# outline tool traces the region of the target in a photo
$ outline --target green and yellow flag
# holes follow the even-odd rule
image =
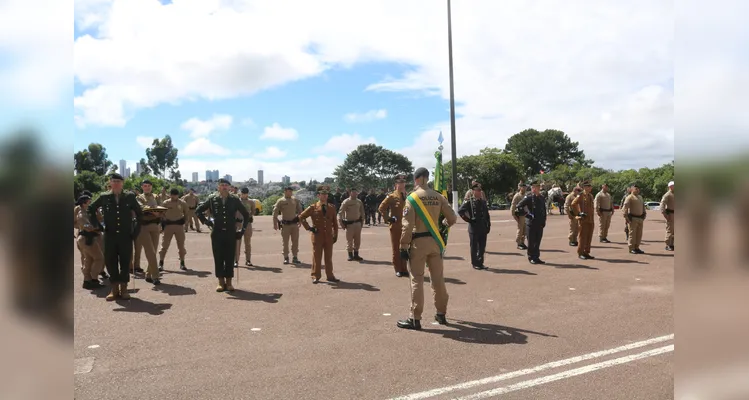
[[[436,163],[436,167],[434,175],[434,190],[442,194],[447,199],[447,194],[445,178],[443,173],[442,156],[442,143],[443,139],[441,131],[438,140],[440,144],[437,152],[435,152]],[[443,224],[444,215],[441,213],[438,223],[439,227],[439,232],[445,244],[447,243],[449,230],[449,226]]]

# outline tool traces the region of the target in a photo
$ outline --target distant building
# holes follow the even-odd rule
[[[125,175],[127,175],[123,177],[126,179],[129,178],[131,175],[131,171],[130,167],[127,167],[125,171]]]
[[[197,183],[199,179],[198,173],[197,172],[193,172],[192,175],[192,181],[193,183]]]
[[[288,176],[283,176],[281,181],[283,185],[290,185],[290,177]]]
[[[140,162],[136,164],[136,173],[138,176],[142,175],[142,168]]]
[[[263,185],[264,183],[264,174],[263,170],[258,170],[258,183],[259,185]]]
[[[233,183],[232,176],[228,174],[226,174],[225,176],[224,174],[224,179],[230,181],[228,182]]]
[[[253,178],[250,178],[247,182],[249,186],[252,186],[257,185],[257,181]]]
[[[124,179],[127,179],[128,178],[127,173],[127,165],[126,160],[122,159],[119,162],[118,172],[122,175]]]

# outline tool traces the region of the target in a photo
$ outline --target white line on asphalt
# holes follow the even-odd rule
[[[670,352],[674,350],[674,344],[640,353],[585,366],[551,375],[521,382],[511,385],[490,390],[458,398],[455,400],[476,400],[499,395],[540,385],[576,376],[606,368]]]
[[[485,385],[526,375],[539,372],[545,370],[559,367],[609,355],[674,339],[674,334],[667,335],[633,343],[615,348],[596,352],[574,357],[545,364],[535,367],[516,371],[500,375],[467,382],[445,387],[398,397],[391,400],[413,400],[429,398],[458,390],[463,390],[478,386]]]

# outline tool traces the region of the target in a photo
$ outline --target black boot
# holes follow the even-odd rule
[[[353,261],[354,257],[352,252],[349,251],[348,253],[348,257],[347,261]]]
[[[159,265],[158,269],[159,271],[163,271],[163,269],[164,261],[162,260],[159,261]]]
[[[359,255],[359,253],[358,251],[354,251],[354,255],[353,259],[357,261],[363,261],[363,257],[362,259]]]
[[[440,324],[443,325],[447,325],[447,322],[445,314],[439,313],[438,312],[435,316],[435,320]]]
[[[409,318],[405,320],[400,320],[396,323],[399,328],[415,330],[421,330],[420,320],[415,320],[411,318]]]
[[[187,269],[185,265],[184,260],[180,260],[180,269],[183,270],[187,270]]]

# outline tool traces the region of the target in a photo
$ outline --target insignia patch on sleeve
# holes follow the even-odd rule
[[[409,207],[405,207],[403,211],[403,215],[404,217],[408,214],[409,210]]]

